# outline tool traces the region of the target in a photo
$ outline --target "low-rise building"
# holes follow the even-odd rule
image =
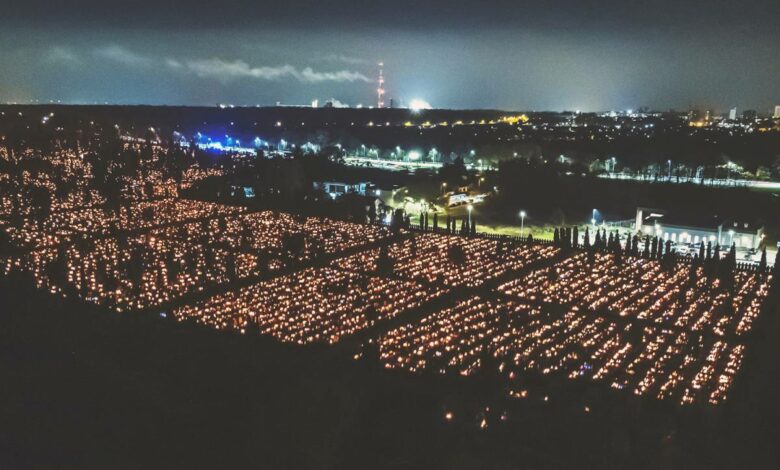
[[[314,182],[312,187],[316,190],[321,190],[331,196],[331,198],[335,199],[345,194],[353,193],[363,195],[363,196],[367,195],[373,185],[369,182],[359,182],[351,183],[343,182],[326,181],[322,182]]]
[[[764,236],[764,227],[755,221],[728,219],[717,216],[683,217],[664,210],[640,207],[636,210],[635,231],[646,235],[657,236],[676,244],[690,244],[697,245],[702,242],[710,242],[724,246],[736,245],[737,249],[754,250],[761,246]]]

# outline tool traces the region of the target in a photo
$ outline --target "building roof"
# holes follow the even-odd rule
[[[722,230],[734,230],[741,233],[754,233],[763,228],[763,225],[754,220],[740,220],[708,214],[683,215],[675,212],[649,208],[641,208],[643,211],[643,225],[653,225],[657,223],[663,226],[715,231],[722,226]]]
[[[657,223],[663,226],[667,226],[691,228],[695,228],[703,230],[717,230],[719,226],[723,223],[723,220],[716,216],[706,216],[686,217],[671,213],[664,213],[660,211],[651,211],[646,216],[643,212],[643,225],[654,225]]]

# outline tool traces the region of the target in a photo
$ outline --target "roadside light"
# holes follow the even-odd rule
[[[523,210],[522,209],[519,213],[519,215],[521,219],[521,224],[520,235],[522,238],[524,227],[524,219],[526,215],[526,212]]]

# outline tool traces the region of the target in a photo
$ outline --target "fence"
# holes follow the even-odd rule
[[[409,223],[408,229],[416,232],[429,233],[433,233],[471,238],[479,238],[525,244],[533,244],[545,246],[556,245],[555,241],[546,239],[540,239],[527,236],[526,237],[480,232],[474,232],[468,231],[465,233],[459,229],[449,230],[444,227],[435,227],[419,223]],[[672,256],[674,263],[687,264],[691,265],[699,259],[689,254],[684,255],[674,252],[663,256]],[[758,273],[762,271],[757,263],[736,262],[735,267],[736,271]],[[596,250],[602,252],[613,252],[613,250],[607,247],[597,247],[591,246],[590,249]],[[566,247],[578,250],[584,250],[586,247],[578,243]],[[771,268],[767,267],[763,270],[763,274],[767,274],[771,272]],[[627,256],[643,257],[641,253],[637,255],[631,254]]]

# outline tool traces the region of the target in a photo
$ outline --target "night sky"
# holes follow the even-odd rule
[[[609,0],[360,1],[356,0],[301,1],[199,0],[0,0],[0,102],[40,102],[214,105],[219,102],[240,105],[304,104],[333,98],[352,105],[375,103],[376,61],[385,61],[387,97],[406,104],[417,97],[441,108],[494,108],[520,110],[572,110],[595,111],[649,106],[654,109],[708,107],[722,112],[734,106],[766,112],[780,101],[780,0],[707,1]]]

